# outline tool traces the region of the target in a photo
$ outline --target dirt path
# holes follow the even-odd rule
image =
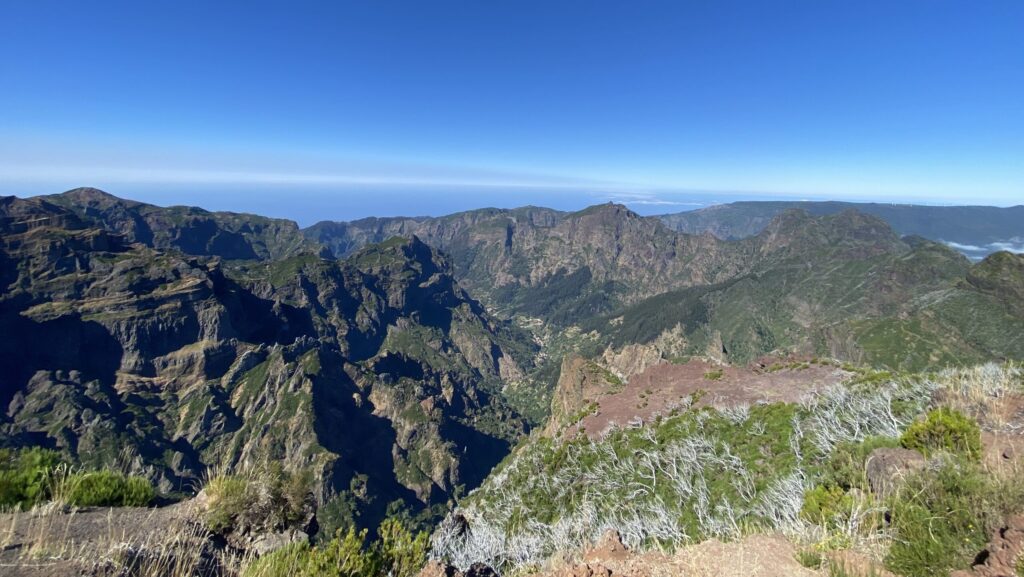
[[[43,510],[0,514],[0,575],[16,577],[53,577],[91,574],[90,569],[126,543],[136,546],[152,546],[166,541],[172,532],[184,526],[185,510],[183,504],[160,508],[93,508],[64,512]]]

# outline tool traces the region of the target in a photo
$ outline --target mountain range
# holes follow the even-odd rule
[[[241,468],[269,461],[315,472],[318,499],[367,527],[398,509],[432,520],[475,487],[526,433],[544,424],[559,396],[556,391],[566,359],[586,359],[612,384],[652,364],[697,358],[743,366],[767,355],[819,356],[895,370],[925,370],[1003,359],[1024,359],[1024,256],[999,251],[975,263],[943,242],[975,239],[893,222],[879,206],[806,207],[733,205],[680,216],[642,217],[620,205],[605,204],[570,213],[535,207],[475,210],[436,218],[377,218],[346,222],[323,222],[302,230],[292,221],[182,207],[160,207],[122,199],[94,189],[78,189],[55,196],[0,198],[0,327],[7,336],[0,344],[0,439],[6,445],[42,445],[60,449],[85,465],[100,466],[127,460],[170,493],[188,493],[210,468]],[[991,217],[992,239],[1013,232],[1007,223]],[[962,217],[961,230],[979,230],[984,217]]]
[[[816,216],[835,214],[850,209],[878,217],[885,221],[899,234],[919,236],[946,243],[974,259],[980,259],[988,254],[1002,250],[1024,251],[1024,205],[1003,208],[987,206],[935,206],[888,203],[857,203],[833,201],[747,201],[716,205],[702,209],[658,216],[664,223],[675,230],[692,234],[710,232],[719,238],[734,239],[757,235],[779,213],[792,209],[799,209]]]

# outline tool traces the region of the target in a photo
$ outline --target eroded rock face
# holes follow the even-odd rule
[[[622,382],[616,376],[593,361],[574,355],[567,355],[562,362],[559,379],[553,394],[550,419],[545,434],[554,435],[572,420],[580,418],[587,409],[601,397],[622,390]]]
[[[20,337],[0,339],[0,434],[6,442],[57,446],[90,466],[128,465],[155,480],[164,491],[186,491],[198,485],[207,466],[250,467],[275,461],[290,469],[312,469],[318,499],[343,490],[352,494],[370,524],[396,499],[416,508],[445,501],[475,486],[525,430],[525,422],[503,401],[502,375],[516,375],[532,362],[534,345],[509,324],[495,320],[455,282],[445,258],[415,238],[363,249],[344,262],[309,253],[260,265],[226,265],[222,260],[161,251],[91,225],[88,218],[41,200],[4,199],[0,206],[0,281],[0,333]]]
[[[866,461],[866,472],[872,492],[880,496],[888,495],[898,487],[906,477],[916,471],[923,469],[927,464],[926,459],[918,451],[900,448],[879,448],[871,452]]]
[[[1005,526],[993,532],[990,542],[984,551],[977,556],[978,563],[969,570],[958,571],[953,573],[950,577],[1017,577],[1018,560],[1024,552],[1024,515],[1016,515],[1009,518]]]
[[[732,248],[710,235],[692,236],[673,232],[655,219],[643,218],[623,206],[609,203],[570,213],[534,207],[507,210],[483,209],[435,218],[376,218],[344,223],[321,222],[304,231],[307,237],[327,245],[337,254],[346,254],[370,242],[380,242],[396,235],[414,234],[453,257],[456,275],[475,295],[494,306],[546,319],[561,325],[573,324],[586,316],[611,311],[616,305],[671,289],[722,280],[743,267],[751,252]]]

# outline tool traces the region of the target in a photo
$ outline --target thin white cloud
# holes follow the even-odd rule
[[[1002,250],[1017,253],[1024,253],[1024,241],[1013,239],[1008,242],[998,242],[992,243],[988,246],[992,247],[996,250]]]
[[[1024,253],[1024,239],[1015,237],[1004,241],[998,241],[981,246],[977,245],[958,243],[951,241],[941,241],[952,248],[965,253],[987,254],[999,251],[1006,251],[1016,253]],[[977,256],[976,254],[970,256]]]
[[[940,241],[953,248],[960,251],[977,252],[982,252],[987,249],[981,246],[965,244],[958,243],[951,241]]]
[[[708,203],[688,200],[675,200],[656,195],[650,193],[638,192],[616,192],[608,194],[605,198],[609,201],[629,205],[652,206],[679,206],[702,207]]]

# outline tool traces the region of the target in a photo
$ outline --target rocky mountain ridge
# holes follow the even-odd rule
[[[153,248],[116,232],[93,227],[92,222],[44,199],[4,199],[0,269],[6,288],[0,302],[0,324],[5,334],[21,336],[0,344],[0,399],[6,407],[0,429],[4,443],[43,445],[62,449],[90,467],[124,464],[159,481],[161,490],[188,492],[210,467],[242,469],[273,461],[292,469],[313,470],[320,500],[342,500],[363,525],[372,526],[393,502],[415,513],[443,504],[479,482],[525,428],[525,422],[502,400],[501,382],[517,378],[531,364],[533,343],[513,327],[492,317],[456,283],[443,256],[416,239],[401,239],[365,248],[344,261],[322,258],[316,252],[229,270],[225,260]]]

